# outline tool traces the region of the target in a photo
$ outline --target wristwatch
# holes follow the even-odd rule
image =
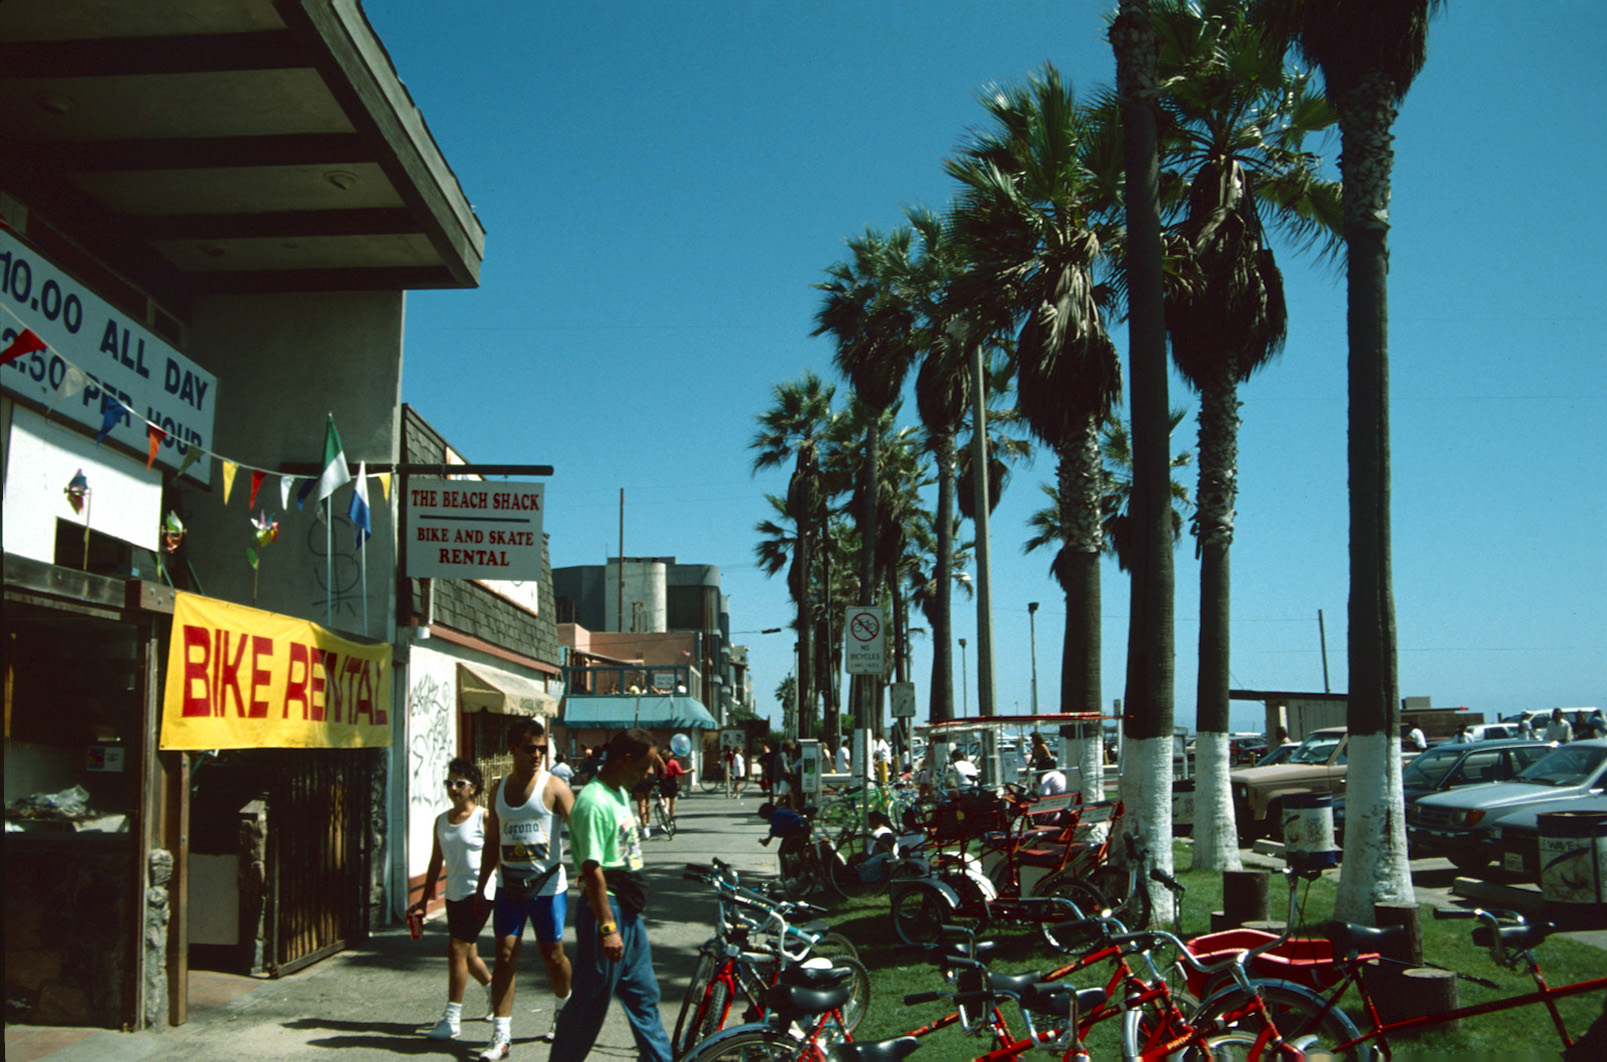
[[[618,928],[615,922],[606,922],[599,925],[599,932],[600,936],[605,936],[612,935],[618,932]]]

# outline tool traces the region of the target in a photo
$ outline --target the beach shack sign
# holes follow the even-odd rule
[[[143,456],[149,447],[148,420],[166,432],[155,460],[167,468],[178,470],[192,446],[199,448],[197,461],[184,470],[187,477],[208,483],[217,388],[215,377],[66,274],[6,230],[0,229],[0,304],[8,311],[0,315],[0,349],[27,327],[49,345],[10,362],[0,369],[0,385],[8,393],[50,409],[99,433],[116,401],[121,411],[110,423],[109,437]]]
[[[543,483],[415,478],[408,481],[406,493],[406,574],[413,578],[445,578],[503,581],[537,581],[542,575],[544,492]]]
[[[357,748],[389,745],[392,653],[390,644],[357,642],[339,636],[312,622],[182,592],[176,594],[164,695],[160,747],[165,750],[236,748]]]

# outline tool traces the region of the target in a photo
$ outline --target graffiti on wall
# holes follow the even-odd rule
[[[315,560],[312,569],[318,590],[325,595],[311,602],[314,609],[360,619],[363,614],[362,562],[355,544],[355,526],[342,513],[330,513],[331,526],[326,528],[322,518],[308,524],[305,539],[306,548]]]
[[[452,722],[454,717],[455,691],[453,685],[427,673],[416,674],[409,692],[409,722],[408,797],[411,808],[433,812],[447,805],[441,783],[453,754]]]

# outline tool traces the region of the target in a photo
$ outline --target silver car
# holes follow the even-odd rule
[[[1483,842],[1483,831],[1497,821],[1540,802],[1555,803],[1572,798],[1596,797],[1607,791],[1607,738],[1562,745],[1506,782],[1470,786],[1422,798],[1408,812],[1409,839],[1414,857],[1444,855],[1462,870],[1475,871],[1489,865],[1495,853]]]

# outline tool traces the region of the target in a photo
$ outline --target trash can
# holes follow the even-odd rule
[[[1607,850],[1607,812],[1563,811],[1537,815],[1541,891],[1548,919],[1565,929],[1607,929]]]
[[[1282,805],[1282,825],[1286,862],[1294,870],[1319,870],[1337,865],[1339,858],[1333,827],[1332,797],[1325,793],[1297,793],[1284,797]]]

